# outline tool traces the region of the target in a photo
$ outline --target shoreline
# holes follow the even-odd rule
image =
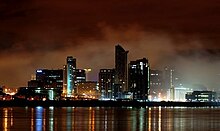
[[[165,101],[159,102],[147,102],[129,101],[108,101],[90,100],[84,100],[66,101],[62,100],[58,101],[34,101],[18,100],[15,100],[11,101],[0,101],[0,107],[27,107],[25,106],[32,107],[38,107],[36,106],[48,107],[52,106],[57,107],[160,107],[158,106],[167,107],[204,107],[211,106],[215,107],[220,106],[220,102],[163,102]]]

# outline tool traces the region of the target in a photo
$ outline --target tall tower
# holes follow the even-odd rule
[[[76,80],[75,81],[76,75],[75,77],[76,65],[76,59],[71,56],[68,56],[67,59],[66,71],[67,73],[66,72],[67,78],[67,88],[66,93],[67,91],[67,97],[71,97],[71,96],[76,90],[75,82]]]
[[[127,82],[127,57],[128,51],[125,51],[120,45],[116,45],[115,48],[115,85],[117,89],[115,89],[119,91],[117,92],[121,92],[128,91]]]
[[[114,69],[100,69],[99,76],[99,84],[101,96],[101,98],[112,99],[114,98]]]
[[[133,99],[138,100],[148,100],[149,90],[150,92],[150,88],[149,81],[150,83],[149,76],[149,64],[147,59],[145,58],[141,59],[135,61],[131,61],[129,64],[128,75],[129,88],[129,91],[133,93]]]
[[[163,87],[163,72],[160,70],[156,70],[150,69],[150,93],[152,100],[156,98],[159,99],[164,98],[165,95],[166,97],[167,89],[166,91]]]

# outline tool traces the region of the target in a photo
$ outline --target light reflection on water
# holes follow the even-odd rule
[[[52,131],[67,130],[65,131],[78,130],[88,130],[92,131],[99,130],[105,131],[114,130],[119,130],[143,131],[147,130],[150,131],[154,130],[157,131],[176,130],[180,131],[191,130],[211,130],[216,131],[220,129],[220,108],[211,108],[207,107],[199,108],[170,108],[160,107],[138,108],[115,108],[93,107],[47,107],[49,108],[37,107],[33,108],[27,107],[14,107],[12,108],[0,108],[0,126],[0,130],[5,131],[15,130],[48,131],[46,130]]]
[[[53,126],[54,128],[54,117],[53,119],[54,115],[54,110],[53,112],[54,108],[55,107],[49,107],[49,119],[48,117],[49,121],[49,131],[53,131],[54,130]]]

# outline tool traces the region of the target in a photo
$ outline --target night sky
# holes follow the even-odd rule
[[[156,69],[161,69],[167,65],[174,65],[183,76],[187,86],[191,87],[199,85],[212,89],[218,89],[220,78],[220,5],[219,0],[128,0],[124,1],[114,0],[81,0],[77,1],[65,0],[60,1],[56,0],[0,0],[0,85],[5,85],[9,87],[15,87],[26,86],[28,81],[38,68],[58,69],[63,67],[67,55],[71,55],[77,58],[77,68],[92,68],[92,72],[88,75],[90,80],[97,80],[97,73],[100,68],[114,68],[114,46],[119,43],[127,50],[129,50],[129,60],[134,60],[145,57],[149,59],[151,68]]]

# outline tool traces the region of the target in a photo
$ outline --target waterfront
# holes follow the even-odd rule
[[[15,130],[36,130],[38,131],[45,130],[55,131],[64,130],[126,130],[136,131],[137,130],[141,131],[148,130],[164,131],[169,130],[169,131],[176,130],[174,131],[196,130],[205,131],[210,130],[215,131],[219,130],[220,126],[220,107],[160,107],[138,108],[134,108],[128,107],[124,108],[110,107],[45,107],[47,108],[39,107],[7,107],[5,108],[0,108],[0,130],[6,131]]]

